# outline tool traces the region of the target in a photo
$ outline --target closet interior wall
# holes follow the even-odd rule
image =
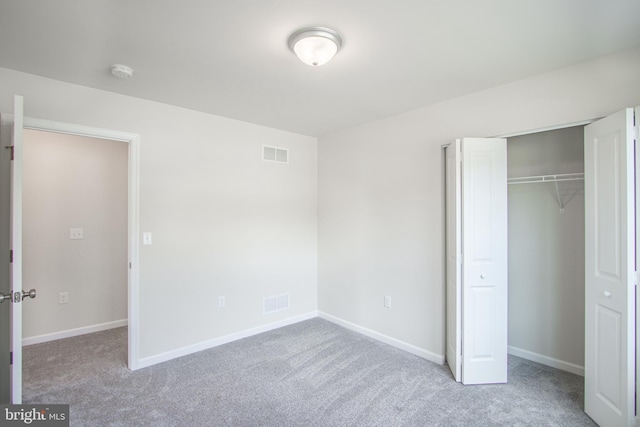
[[[557,182],[549,182],[508,185],[508,269],[509,305],[508,331],[509,353],[583,375],[584,358],[584,180]],[[584,158],[583,127],[579,126],[509,138],[507,144],[509,179],[530,176],[552,175],[584,172]]]

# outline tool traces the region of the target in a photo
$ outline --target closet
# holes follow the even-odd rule
[[[463,138],[446,147],[446,188],[447,338],[446,357],[455,379],[465,384],[507,382],[507,353],[584,376],[585,285],[584,126],[577,126],[502,139]]]
[[[568,128],[510,138],[502,148],[507,165],[491,160],[503,157],[497,144],[494,152],[482,153],[491,141],[505,141],[499,139],[465,138],[445,147],[446,233],[446,358],[455,379],[468,385],[481,382],[464,380],[468,371],[499,361],[500,355],[509,353],[583,375],[585,379],[585,412],[600,425],[627,426],[634,422],[637,395],[636,368],[640,363],[637,350],[638,310],[637,288],[640,251],[636,251],[636,242],[640,241],[640,172],[640,152],[636,147],[640,107],[624,109],[582,127]],[[489,270],[487,266],[500,258],[499,221],[488,221],[487,211],[492,218],[505,214],[507,262]],[[505,382],[501,365],[485,382]],[[507,295],[508,315],[495,315],[503,310],[502,301],[493,295]],[[498,277],[501,267],[508,278],[503,286]],[[509,201],[500,209],[502,196]],[[502,339],[503,329],[508,329],[507,339]],[[479,269],[468,268],[475,263]]]
[[[507,138],[508,210],[508,349],[511,354],[584,376],[585,273],[584,149],[584,125]]]

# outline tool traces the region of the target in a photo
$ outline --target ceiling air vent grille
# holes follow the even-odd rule
[[[274,162],[279,163],[289,163],[289,150],[285,148],[263,145],[262,148],[262,157],[264,161]]]

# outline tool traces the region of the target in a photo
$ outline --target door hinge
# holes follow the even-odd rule
[[[10,365],[13,365],[13,353],[11,350],[10,355]]]
[[[4,147],[10,150],[10,160],[14,161],[14,146],[6,146],[8,147]]]
[[[10,250],[10,263],[13,263],[13,250]]]

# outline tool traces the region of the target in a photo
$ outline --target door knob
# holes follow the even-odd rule
[[[481,276],[480,277],[481,279],[485,279],[486,277],[487,276],[483,273],[479,275]]]
[[[4,302],[6,300],[11,301],[12,299],[12,295],[11,293],[3,294],[5,293],[0,293],[0,303]]]
[[[28,291],[22,291],[22,300],[26,299],[27,297],[30,298],[34,299],[36,296],[36,289],[32,289]]]
[[[612,294],[608,291],[604,291],[603,294],[603,296],[607,298],[611,297]]]

